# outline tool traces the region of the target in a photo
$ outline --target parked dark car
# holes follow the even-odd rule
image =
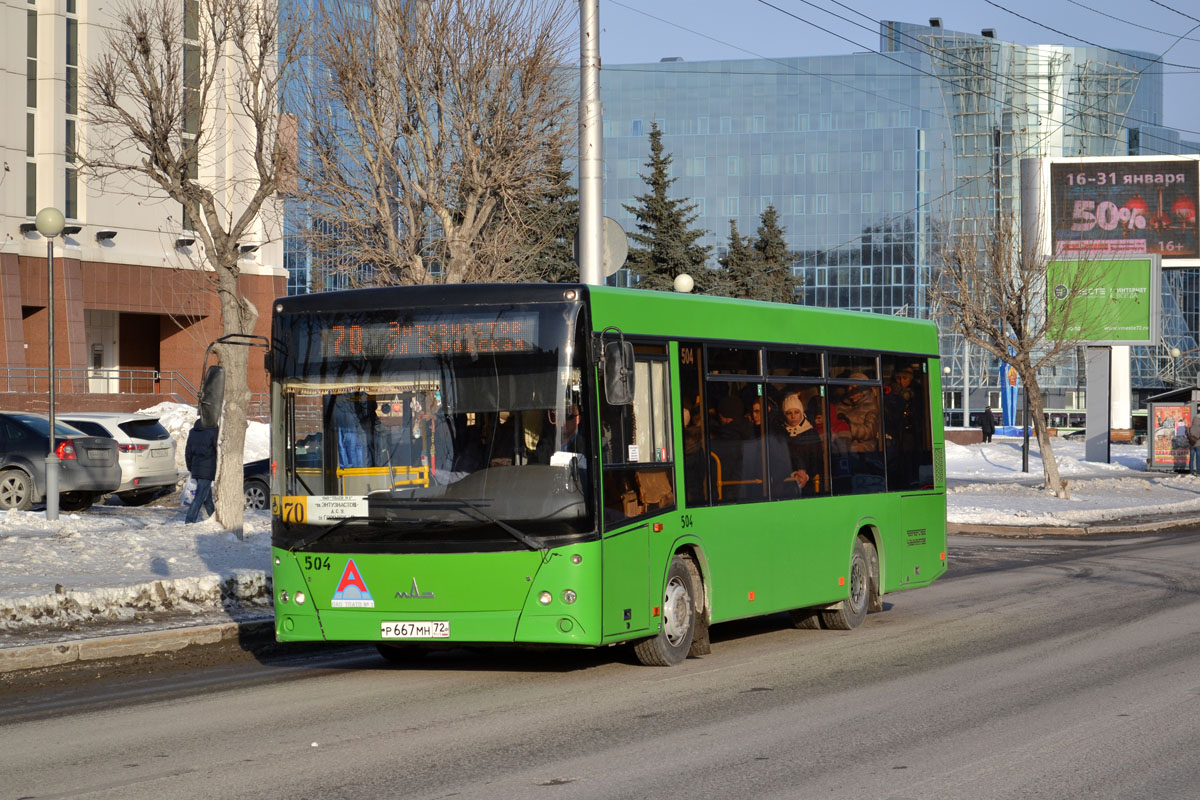
[[[256,510],[266,509],[270,507],[270,482],[269,459],[260,459],[243,465],[244,472],[243,477],[245,508]]]
[[[271,493],[270,487],[271,477],[269,459],[261,459],[243,464],[243,477],[245,509],[270,509]],[[295,451],[296,466],[301,475],[309,474],[316,475],[322,467],[321,433],[313,433],[296,442]]]
[[[46,459],[49,453],[49,420],[43,415],[14,412],[0,412],[0,510],[18,509],[28,510],[35,504],[44,502],[46,490]],[[59,507],[65,511],[80,511],[89,507],[103,495],[114,491],[122,484],[117,443],[111,438],[89,436],[56,420],[55,431],[55,451],[59,458]]]

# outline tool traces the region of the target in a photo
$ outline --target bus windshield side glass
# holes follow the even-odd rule
[[[277,441],[284,442],[280,518],[295,540],[312,539],[314,525],[329,529],[325,546],[352,541],[357,549],[371,543],[384,549],[457,544],[492,549],[527,547],[532,538],[576,535],[592,530],[591,493],[586,484],[591,448],[590,428],[581,423],[580,411],[586,404],[583,340],[575,331],[579,304],[559,303],[533,306],[428,308],[413,312],[369,311],[301,312],[276,319],[278,412],[272,414]]]

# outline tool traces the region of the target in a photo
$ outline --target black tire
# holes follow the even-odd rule
[[[821,619],[824,626],[829,629],[840,630],[851,630],[858,627],[865,618],[870,601],[871,587],[870,570],[866,542],[860,537],[856,539],[850,562],[849,579],[849,596],[833,608],[821,611]]]
[[[879,559],[876,547],[869,541],[863,540],[867,558],[870,578],[868,612],[881,612],[883,608],[882,595],[880,588],[880,572]]]
[[[789,613],[793,627],[797,629],[816,630],[821,628],[820,617],[820,613],[818,609],[806,608],[791,610]]]
[[[59,501],[59,508],[64,511],[71,512],[78,512],[83,511],[91,507],[99,496],[98,494],[89,492],[73,492],[69,493],[60,494]]]
[[[270,508],[270,493],[269,488],[264,482],[254,479],[249,479],[244,482],[244,509],[259,510]]]
[[[672,666],[681,663],[688,655],[695,633],[697,617],[695,600],[696,592],[691,573],[683,557],[675,556],[671,563],[663,589],[662,614],[661,628],[657,635],[635,645],[635,653],[640,663],[647,666]]]
[[[34,486],[31,477],[20,469],[11,469],[0,473],[0,510],[29,510],[33,504]]]

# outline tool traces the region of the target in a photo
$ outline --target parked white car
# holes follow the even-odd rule
[[[104,436],[117,441],[121,471],[121,483],[115,493],[127,505],[145,505],[161,495],[174,490],[181,476],[175,465],[176,442],[157,418],[138,414],[110,412],[57,413],[56,419],[92,436]]]

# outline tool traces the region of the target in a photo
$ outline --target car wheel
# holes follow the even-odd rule
[[[89,492],[73,492],[61,494],[59,500],[59,508],[64,511],[71,512],[77,512],[85,510],[91,506],[99,496]]]
[[[671,666],[681,663],[688,655],[696,628],[696,591],[693,584],[692,575],[682,557],[676,556],[671,563],[663,593],[661,630],[656,636],[638,643],[634,649],[639,662],[647,666]]]
[[[33,483],[29,475],[19,470],[7,470],[0,474],[0,509],[9,510],[13,509],[22,510],[29,510],[33,504]]]
[[[252,479],[244,482],[244,508],[254,510],[262,510],[268,508],[270,501],[269,489],[266,484],[258,480]]]
[[[857,538],[855,544],[850,563],[849,590],[848,598],[830,609],[821,611],[821,619],[825,628],[836,630],[851,630],[858,627],[866,616],[870,602],[871,584],[870,562],[866,542],[861,538]]]

